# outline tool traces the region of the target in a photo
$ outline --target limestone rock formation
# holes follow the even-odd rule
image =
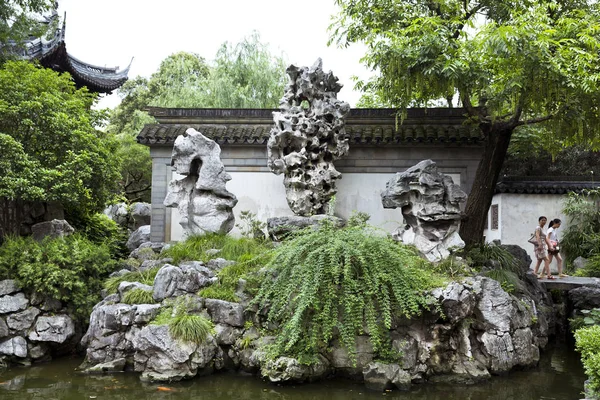
[[[231,180],[231,176],[226,172],[220,158],[220,147],[216,142],[206,137],[191,127],[175,140],[172,156],[172,165],[176,174],[170,182],[168,192],[163,204],[169,207],[177,207],[181,217],[180,223],[186,234],[227,233],[234,227],[235,220],[232,209],[237,203],[236,197],[226,189],[226,182]]]
[[[283,97],[280,102],[280,111],[273,113],[274,123],[268,143],[268,166],[272,172],[278,175],[283,173],[288,205],[295,214],[305,216],[326,213],[330,199],[336,194],[335,181],[342,176],[334,167],[333,161],[348,153],[348,142],[345,138],[345,118],[350,109],[349,104],[337,99],[337,94],[342,86],[332,72],[324,73],[322,69],[322,62],[319,58],[312,67],[298,67],[291,65],[286,71],[290,78]]]
[[[386,189],[381,195],[384,208],[401,208],[404,219],[405,226],[394,233],[395,238],[405,243],[414,244],[425,257],[431,261],[438,261],[448,256],[450,247],[464,247],[464,243],[458,233],[461,215],[460,204],[466,200],[466,194],[461,190],[459,185],[454,184],[451,177],[438,172],[436,163],[431,160],[424,160],[403,172],[396,175],[386,183]]]

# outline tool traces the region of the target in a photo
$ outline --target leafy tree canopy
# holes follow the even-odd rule
[[[93,124],[97,119],[96,112],[90,109],[96,97],[85,89],[77,89],[68,74],[59,74],[51,70],[38,67],[28,62],[20,61],[8,61],[0,70],[0,152],[3,156],[0,162],[0,198],[48,202],[59,202],[68,208],[76,208],[79,213],[89,213],[100,210],[114,193],[119,161],[115,156],[117,142],[101,132],[95,130]]]
[[[333,25],[333,39],[342,45],[360,41],[367,44],[368,52],[362,60],[378,73],[375,77],[359,84],[377,103],[404,108],[410,106],[430,106],[444,98],[450,103],[457,98],[472,122],[479,125],[486,141],[483,157],[465,210],[467,217],[461,228],[461,235],[468,244],[481,240],[485,217],[512,134],[518,127],[533,135],[536,145],[550,148],[582,143],[593,149],[600,148],[599,122],[600,117],[600,6],[596,1],[574,0],[336,0],[342,11]],[[543,134],[532,131],[537,126],[543,126]]]
[[[151,180],[151,164],[148,147],[136,144],[132,139],[142,130],[144,124],[156,122],[144,109],[149,106],[168,107],[244,108],[276,108],[286,81],[285,69],[286,63],[282,57],[272,55],[267,45],[260,42],[259,33],[254,33],[236,45],[226,42],[220,47],[213,62],[209,63],[198,54],[182,52],[173,54],[163,60],[158,70],[150,78],[138,77],[125,83],[118,92],[122,99],[121,104],[112,113],[107,131],[118,134],[122,143],[121,150],[123,159],[121,184],[126,196],[131,202],[139,199],[149,201],[149,191]]]

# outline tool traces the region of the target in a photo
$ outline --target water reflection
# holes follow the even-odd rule
[[[344,381],[334,381],[294,386],[274,386],[255,377],[229,373],[201,377],[188,381],[169,384],[145,384],[139,381],[137,374],[125,373],[110,375],[82,375],[74,372],[74,368],[80,363],[81,359],[65,359],[29,368],[14,369],[0,373],[0,399],[30,399],[59,400],[103,399],[120,400],[163,399],[228,400],[232,399],[273,400],[346,400],[357,399],[366,400],[386,398],[408,400],[512,400],[533,400],[544,399],[571,400],[580,398],[585,378],[577,354],[563,349],[545,353],[539,367],[533,370],[514,372],[506,376],[496,377],[488,382],[472,386],[438,385],[415,385],[410,392],[390,392],[384,393],[368,391],[362,385]]]

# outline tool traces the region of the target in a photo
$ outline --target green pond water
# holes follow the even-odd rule
[[[107,375],[82,375],[73,370],[83,361],[79,358],[61,359],[27,368],[14,368],[0,373],[0,399],[34,399],[55,400],[113,399],[118,400],[173,399],[217,400],[221,399],[298,400],[315,400],[319,399],[336,400],[362,399],[366,400],[386,398],[408,400],[480,400],[484,399],[515,400],[551,399],[572,400],[584,398],[581,394],[585,377],[577,353],[565,348],[559,348],[544,352],[538,368],[513,372],[505,376],[495,377],[487,382],[470,386],[431,384],[413,385],[413,389],[407,392],[394,391],[384,393],[368,390],[361,384],[340,380],[334,380],[308,384],[288,386],[278,386],[262,381],[259,377],[230,373],[223,373],[170,384],[149,384],[140,382],[136,373],[122,373]]]

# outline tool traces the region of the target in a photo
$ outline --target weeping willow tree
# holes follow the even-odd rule
[[[121,104],[112,112],[108,127],[109,131],[118,135],[121,139],[122,171],[122,190],[129,201],[149,201],[151,177],[151,163],[148,147],[135,143],[135,137],[146,123],[155,123],[154,119],[145,110],[148,106],[194,108],[276,108],[283,92],[286,81],[285,67],[286,63],[282,57],[272,54],[268,46],[261,42],[259,34],[255,32],[236,44],[223,43],[212,62],[208,62],[198,54],[185,52],[174,53],[163,60],[159,68],[150,78],[138,77],[125,83],[118,93],[122,99]]]
[[[595,150],[600,147],[599,123],[600,113],[600,4],[591,0],[478,0],[336,0],[342,11],[332,25],[332,39],[343,45],[362,41],[369,47],[363,62],[377,73],[373,78],[357,85],[369,95],[370,103],[396,107],[440,105],[440,99],[450,106],[457,101],[464,109],[469,122],[478,125],[485,140],[483,153],[466,207],[460,234],[468,245],[481,241],[486,217],[506,153],[514,133],[521,131],[533,136],[533,146],[566,146],[580,142]]]

